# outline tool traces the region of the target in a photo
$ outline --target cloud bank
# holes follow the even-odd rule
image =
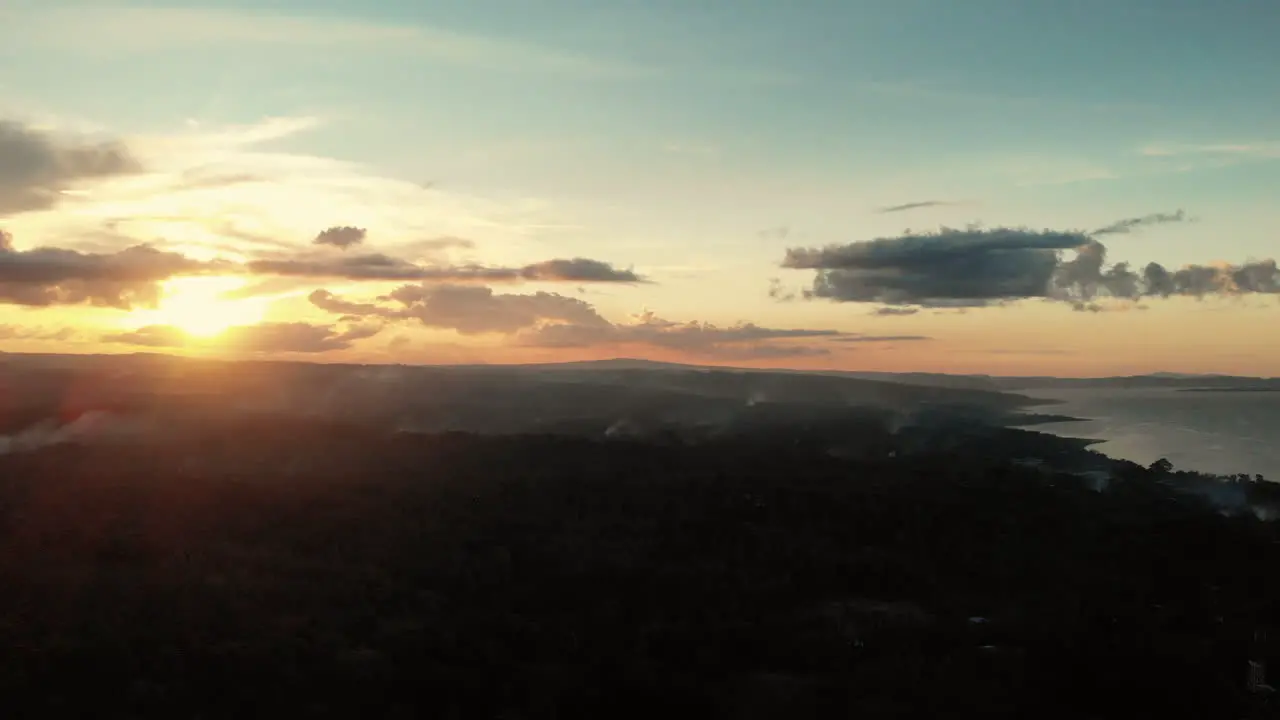
[[[154,307],[162,295],[160,282],[174,277],[207,274],[271,276],[262,281],[228,294],[229,299],[291,289],[304,282],[339,279],[350,281],[418,281],[426,283],[641,283],[647,280],[633,271],[588,258],[554,259],[515,268],[474,265],[421,265],[382,253],[344,254],[335,257],[292,253],[241,263],[224,260],[202,261],[146,245],[136,245],[116,252],[96,253],[50,247],[16,250],[10,234],[0,229],[0,303],[33,306],[89,304],[126,310],[136,307]]]
[[[1243,264],[1190,265],[1172,271],[1153,261],[1136,271],[1126,263],[1106,264],[1106,247],[1091,235],[1127,233],[1141,226],[1186,220],[1180,212],[1120,220],[1093,233],[1004,227],[955,229],[945,228],[933,233],[911,234],[819,248],[789,248],[782,266],[816,271],[811,287],[804,292],[805,298],[847,302],[878,303],[891,306],[976,307],[1028,299],[1044,299],[1071,303],[1080,309],[1094,309],[1093,300],[1104,298],[1132,300],[1178,296],[1198,297],[1257,293],[1280,294],[1280,273],[1274,260],[1249,261]]]
[[[312,304],[349,322],[373,317],[385,322],[413,321],[434,329],[452,330],[462,335],[502,334],[514,345],[526,347],[569,349],[626,345],[640,345],[704,357],[747,360],[829,354],[829,347],[791,344],[795,340],[826,340],[854,337],[835,330],[784,329],[768,328],[746,323],[723,327],[706,323],[669,321],[646,312],[625,323],[614,323],[600,315],[592,305],[578,298],[548,292],[498,294],[490,287],[471,285],[425,284],[403,286],[374,302],[349,301],[326,290],[315,290],[309,297]],[[884,339],[866,338],[865,343]]]
[[[382,252],[336,257],[302,256],[295,255],[249,261],[245,266],[249,273],[270,275],[358,281],[408,281],[470,283],[567,282],[588,283],[640,283],[646,280],[630,269],[619,269],[606,262],[586,258],[554,259],[520,267],[485,266],[476,264],[458,265],[420,265]]]
[[[155,306],[161,295],[160,282],[173,276],[209,272],[222,266],[190,259],[180,254],[158,250],[142,244],[113,253],[89,253],[57,248],[41,247],[23,251],[13,249],[12,236],[0,229],[0,303],[30,306],[42,306],[86,304],[126,310],[141,306]]]

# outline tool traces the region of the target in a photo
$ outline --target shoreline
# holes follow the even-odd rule
[[[1234,387],[1203,387],[1181,388],[1175,390],[1176,392],[1187,393],[1265,393],[1280,392],[1280,387],[1272,386],[1261,386],[1257,387],[1241,386]]]

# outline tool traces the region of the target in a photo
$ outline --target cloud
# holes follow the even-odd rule
[[[380,330],[378,326],[358,325],[339,332],[335,327],[298,322],[281,322],[231,327],[213,339],[196,339],[176,327],[164,325],[152,325],[125,332],[105,335],[100,339],[104,342],[127,344],[148,347],[188,347],[198,345],[230,351],[270,354],[283,353],[318,353],[348,349],[356,341],[375,336]]]
[[[841,337],[841,333],[833,330],[783,329],[768,328],[746,323],[723,327],[701,322],[675,322],[662,319],[650,313],[642,313],[635,322],[614,324],[607,322],[544,324],[519,333],[515,340],[520,345],[554,348],[579,348],[610,345],[642,345],[672,350],[692,355],[725,359],[759,359],[823,355],[831,352],[826,348],[804,345],[777,344],[770,341],[814,338],[833,339]]]
[[[586,301],[554,293],[540,292],[529,294],[496,294],[491,288],[480,286],[441,284],[437,285],[405,285],[381,299],[394,303],[390,306],[366,302],[354,302],[341,298],[326,290],[316,290],[308,297],[312,304],[325,311],[351,318],[380,318],[386,320],[415,320],[428,327],[454,330],[465,335],[493,333],[510,334],[546,323],[574,323],[582,326],[607,323]]]
[[[896,213],[925,208],[954,205],[955,203],[949,201],[933,200],[925,200],[878,208],[876,212],[883,214]]]
[[[160,297],[159,282],[177,275],[195,274],[212,270],[219,265],[192,260],[180,254],[158,250],[144,245],[135,246],[113,253],[92,253],[49,247],[40,247],[24,251],[14,250],[11,235],[0,231],[0,303],[34,306],[89,304],[126,310],[138,306],[154,306]]]
[[[901,307],[889,306],[878,308],[872,311],[871,315],[882,316],[907,316],[917,314],[920,309],[911,307]]]
[[[851,334],[838,337],[831,338],[832,341],[846,343],[867,343],[900,342],[927,341],[934,339],[932,337],[920,335],[871,335]]]
[[[1164,212],[1129,218],[1116,221],[1108,225],[1093,231],[1092,235],[1115,234],[1127,234],[1136,229],[1147,226],[1161,224],[1186,222],[1188,218],[1183,210],[1179,209],[1175,212],[1169,213]]]
[[[47,330],[41,327],[25,327],[8,324],[0,324],[0,340],[25,340],[48,341],[68,341],[77,335],[75,328],[65,327],[54,330]]]
[[[783,267],[818,270],[808,296],[843,301],[930,305],[940,305],[958,301],[984,304],[993,301],[1043,296],[1058,264],[1057,251],[1082,246],[1090,241],[1083,234],[1008,228],[956,230],[945,228],[935,234],[907,235],[823,248],[788,248]]]
[[[300,322],[281,322],[233,327],[224,332],[219,341],[229,349],[257,353],[319,353],[350,348],[355,341],[372,337],[380,331],[379,326],[359,325],[340,331],[331,326],[323,326]]]
[[[379,24],[346,18],[283,14],[263,11],[222,8],[80,8],[74,10],[58,8],[32,14],[27,24],[25,40],[76,52],[97,51],[138,52],[205,47],[224,51],[233,47],[258,46],[294,54],[310,51],[338,56],[367,56],[371,53],[395,53],[414,60],[433,60],[460,67],[521,74],[548,74],[588,78],[642,77],[651,73],[646,68],[626,63],[609,61],[519,41],[412,24]]]
[[[349,226],[333,226],[322,231],[313,239],[313,244],[320,245],[328,245],[344,250],[356,245],[363,243],[367,235],[366,229]]]
[[[407,256],[417,255],[422,256],[433,256],[443,250],[454,248],[472,249],[476,246],[473,240],[451,236],[442,236],[399,244],[394,247],[398,255]]]
[[[313,285],[313,281],[307,278],[291,277],[272,277],[256,282],[252,282],[240,287],[225,291],[219,295],[219,299],[235,301],[256,297],[284,295]]]
[[[830,353],[828,348],[782,344],[773,341],[840,338],[845,334],[835,330],[777,329],[746,323],[723,327],[699,322],[677,323],[644,312],[631,323],[614,323],[601,316],[592,305],[582,300],[554,293],[498,294],[488,287],[464,285],[407,285],[380,299],[385,304],[349,301],[323,289],[311,293],[310,300],[317,307],[347,319],[376,318],[388,321],[416,321],[431,328],[450,329],[466,336],[489,333],[508,335],[515,344],[528,347],[565,349],[634,344],[723,359],[741,359],[810,356]]]
[[[190,339],[188,335],[177,327],[165,325],[152,325],[139,328],[135,330],[102,335],[101,342],[127,344],[146,347],[181,347],[186,345]]]
[[[1253,261],[1240,265],[1190,265],[1171,272],[1157,263],[1149,263],[1139,273],[1124,262],[1106,266],[1106,246],[1086,234],[1077,231],[1031,230],[1023,228],[963,229],[942,228],[937,233],[904,235],[823,248],[790,248],[782,266],[817,271],[806,297],[839,301],[956,308],[983,306],[1033,298],[1068,302],[1086,310],[1098,298],[1140,299],[1150,297],[1225,295],[1280,292],[1280,277],[1274,260]],[[1127,229],[1154,222],[1147,217],[1108,226]],[[1075,251],[1073,258],[1063,259],[1063,251]]]
[[[515,268],[486,266],[474,264],[458,265],[422,266],[400,258],[380,253],[335,257],[308,257],[290,256],[250,261],[246,266],[250,272],[257,274],[363,281],[413,281],[458,283],[573,282],[642,283],[645,279],[630,270],[617,269],[605,262],[585,258],[555,259]]]
[[[1249,142],[1231,142],[1200,144],[1165,144],[1150,145],[1141,149],[1141,154],[1152,157],[1207,156],[1232,159],[1273,159],[1280,158],[1280,141],[1251,141]]]
[[[555,259],[526,266],[520,269],[520,275],[526,279],[538,281],[574,282],[631,283],[643,282],[642,278],[630,269],[622,270],[601,261],[579,257],[570,259]]]
[[[769,297],[781,302],[789,302],[797,299],[798,295],[797,291],[785,287],[782,283],[781,278],[769,278],[769,287],[767,293]]]
[[[64,192],[72,189],[80,182],[136,173],[143,170],[124,145],[117,142],[87,142],[54,134],[12,121],[0,120],[0,215],[47,209],[61,201]]]
[[[418,281],[426,283],[514,283],[525,282],[636,283],[646,281],[632,270],[622,270],[602,261],[583,258],[556,259],[514,268],[467,265],[424,266],[382,253],[329,256],[320,256],[292,253],[241,263],[222,260],[201,261],[146,245],[137,245],[114,252],[89,252],[49,247],[15,250],[12,235],[0,230],[0,303],[34,306],[86,304],[123,309],[155,305],[161,294],[159,283],[174,276],[213,273],[274,276],[224,293],[224,300],[290,292],[314,280],[337,279],[356,281]]]
[[[585,301],[555,293],[541,292],[529,294],[496,294],[491,288],[479,286],[445,285],[411,286],[400,287],[388,297],[403,306],[393,317],[414,319],[426,326],[453,330],[464,335],[491,333],[509,334],[550,323],[567,323],[586,327],[608,323]]]
[[[266,182],[267,178],[257,174],[242,172],[211,172],[209,168],[192,168],[181,173],[180,177],[171,189],[176,192],[216,189],[253,183]]]
[[[376,304],[353,302],[345,300],[324,289],[316,289],[308,297],[309,301],[315,306],[328,312],[356,318],[363,317],[383,317],[391,319],[399,317],[398,311],[385,308]]]
[[[791,227],[784,225],[774,227],[761,230],[756,234],[762,239],[774,241],[787,239],[791,233]]]

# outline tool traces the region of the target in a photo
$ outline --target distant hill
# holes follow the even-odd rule
[[[1048,376],[995,376],[983,374],[957,374],[910,372],[767,369],[693,365],[631,358],[612,359],[520,366],[532,369],[555,371],[608,371],[627,370],[726,371],[771,374],[797,374],[827,376],[937,388],[1007,392],[1037,389],[1106,388],[1259,388],[1280,387],[1280,378],[1161,372],[1140,375],[1082,378],[1067,378]]]

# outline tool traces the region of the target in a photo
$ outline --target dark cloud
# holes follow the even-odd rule
[[[813,284],[804,296],[843,302],[874,302],[882,304],[954,308],[977,307],[1025,299],[1039,298],[1069,302],[1087,311],[1101,298],[1136,300],[1147,297],[1195,296],[1280,292],[1280,278],[1273,260],[1216,266],[1192,265],[1172,272],[1153,262],[1138,272],[1125,263],[1106,264],[1106,246],[1081,232],[1005,228],[960,230],[944,228],[935,233],[905,235],[823,248],[792,248],[787,251],[783,267],[816,270]],[[1064,251],[1074,251],[1074,257],[1063,259]]]
[[[42,247],[24,251],[15,250],[9,234],[0,234],[0,303],[36,306],[86,304],[124,309],[140,306],[154,306],[160,295],[159,282],[174,276],[209,271],[221,266],[192,260],[178,253],[166,252],[142,244],[112,253],[92,253],[56,248]]]
[[[933,207],[953,205],[954,203],[949,201],[933,200],[925,200],[878,208],[876,212],[883,214],[896,213]]]
[[[570,259],[555,259],[526,266],[519,271],[523,278],[534,281],[625,283],[639,283],[643,279],[630,269],[623,270],[601,261],[579,257]]]
[[[1188,218],[1183,210],[1180,209],[1171,213],[1155,213],[1144,216],[1134,217],[1119,220],[1093,231],[1092,235],[1115,234],[1126,234],[1146,226],[1162,224],[1187,222]]]
[[[379,326],[359,325],[341,331],[334,327],[297,322],[287,323],[266,323],[228,328],[216,338],[207,341],[211,347],[246,353],[318,353],[347,349],[356,341],[375,336],[380,330]],[[198,342],[176,327],[164,325],[151,325],[132,331],[102,336],[102,341],[149,347],[183,347]]]
[[[322,231],[313,239],[313,244],[320,245],[328,245],[344,250],[363,243],[367,235],[366,229],[349,226],[333,226]]]
[[[958,301],[977,304],[1044,295],[1058,263],[1058,250],[1080,247],[1090,241],[1083,234],[1008,228],[959,230],[946,228],[935,234],[912,234],[824,248],[788,248],[783,267],[818,270],[808,296],[843,301],[895,304],[937,305]]]
[[[50,247],[15,250],[12,235],[0,230],[0,303],[40,306],[86,304],[127,309],[137,306],[152,306],[160,299],[160,282],[174,276],[215,273],[272,276],[223,294],[226,300],[292,291],[317,279],[341,279],[355,281],[416,281],[428,284],[551,282],[594,283],[633,283],[645,280],[631,270],[621,270],[601,261],[584,258],[555,259],[518,268],[491,267],[479,265],[420,265],[382,253],[348,254],[337,256],[291,253],[240,263],[225,261],[197,261],[175,252],[162,251],[148,245],[137,245],[113,252],[93,252]]]
[[[56,204],[61,199],[63,191],[71,188],[79,182],[140,172],[142,168],[121,143],[88,143],[65,138],[12,121],[0,120],[0,215],[46,209]]]
[[[443,275],[446,280],[450,274],[471,272],[478,276],[480,268],[451,268],[447,269],[425,268],[405,260],[379,253],[335,257],[287,257],[255,260],[247,263],[247,268],[251,273],[326,279],[341,279],[363,281],[403,281],[424,279],[433,274]]]
[[[379,253],[336,257],[286,257],[250,261],[246,267],[253,273],[328,279],[342,279],[358,281],[420,281],[430,283],[596,282],[601,283],[641,283],[644,279],[630,270],[620,270],[605,262],[585,258],[555,259],[516,268],[484,266],[475,264],[422,266],[397,257]]]
[[[876,309],[870,314],[878,316],[907,316],[917,314],[920,309],[912,307],[899,307],[889,306]]]

